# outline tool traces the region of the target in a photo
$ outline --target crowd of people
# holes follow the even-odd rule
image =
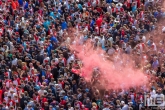
[[[165,37],[155,41],[157,34],[146,37],[146,34],[158,29],[157,25],[158,21],[165,15],[162,9],[163,0],[0,0],[0,88],[0,110],[145,110],[150,109],[150,101],[145,101],[151,98],[165,95],[164,76],[165,78],[165,52],[164,41]],[[151,77],[148,87],[136,90],[137,87],[131,87],[130,90],[113,90],[113,88],[110,90],[99,90],[96,86],[92,86],[91,82],[88,82],[82,77],[72,71],[73,67],[80,68],[78,62],[78,58],[73,57],[75,53],[69,49],[65,43],[68,38],[73,42],[74,35],[78,37],[78,32],[82,35],[80,39],[82,45],[86,40],[91,39],[94,47],[102,48],[109,56],[114,56],[115,53],[120,51],[124,54],[134,56],[136,67],[140,69],[142,68],[145,74],[153,76]]]

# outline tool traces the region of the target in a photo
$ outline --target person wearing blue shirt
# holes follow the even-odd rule
[[[35,109],[31,106],[33,105],[28,104],[27,107],[26,106],[24,110],[33,110]]]
[[[81,4],[78,4],[79,11],[80,10],[82,10],[83,9]]]
[[[128,38],[124,38],[124,42],[127,43],[128,42]]]
[[[19,36],[16,40],[18,42],[16,43],[21,43],[21,40]]]
[[[51,24],[50,21],[46,20],[43,24],[43,25],[47,32],[49,29],[49,25]]]
[[[60,12],[56,12],[58,13],[54,16],[57,18],[58,18],[62,15],[61,14]]]
[[[42,76],[42,82],[46,82],[44,83],[49,84],[49,80],[44,77],[46,76]]]
[[[90,30],[93,34],[94,28],[95,21],[93,19],[90,24]]]
[[[51,105],[49,105],[49,109],[53,110],[57,110]]]
[[[8,21],[6,20],[4,20],[4,24],[7,25],[8,25]]]
[[[29,5],[27,1],[24,6],[24,9],[27,9]]]
[[[113,27],[114,25],[113,21],[110,21],[110,27]]]
[[[111,22],[110,27],[113,27],[114,24],[112,23]]]
[[[56,16],[54,14],[54,12],[50,12],[50,16],[54,18],[55,20]]]
[[[112,3],[112,0],[106,0],[106,3]]]
[[[121,37],[120,40],[123,40],[126,44],[128,41],[127,35],[124,35],[124,37]]]
[[[60,10],[57,11],[61,14],[63,12]]]
[[[53,12],[50,12],[50,16],[54,18],[55,19],[60,17],[61,16],[60,12],[55,12],[57,11]]]
[[[62,30],[67,29],[67,25],[66,21],[63,20],[61,24]]]
[[[46,72],[43,70],[41,70],[41,74],[42,76],[46,76]]]
[[[56,37],[54,36],[53,35],[50,39],[52,43],[53,42],[57,43],[58,41]]]
[[[155,19],[157,17],[159,13],[156,11],[155,10],[154,14]]]
[[[68,100],[68,96],[64,96],[63,98],[64,100]]]
[[[53,49],[53,45],[50,43],[46,50],[47,50],[49,57],[51,54],[51,50]]]
[[[22,6],[23,6],[23,0],[18,0],[19,5]]]
[[[51,50],[49,46],[46,48],[46,50],[48,54],[49,57],[51,54]]]
[[[134,2],[132,5],[132,12],[134,13],[137,9],[137,3]]]
[[[50,42],[49,47],[52,51],[53,47],[53,46]]]
[[[90,24],[91,27],[93,27],[95,23],[95,21],[93,19]]]

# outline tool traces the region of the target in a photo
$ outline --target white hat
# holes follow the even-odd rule
[[[99,40],[101,39],[97,36],[93,39],[97,39]]]
[[[132,105],[134,103],[132,102],[128,102],[129,105]]]
[[[148,2],[154,2],[154,0],[148,0]]]
[[[125,104],[125,102],[123,101],[121,101],[121,104]]]
[[[117,19],[114,20],[115,23],[119,23],[120,21]]]
[[[124,5],[123,4],[119,2],[119,3],[116,4],[116,8],[120,8]]]
[[[113,0],[113,2],[119,2],[119,0]]]

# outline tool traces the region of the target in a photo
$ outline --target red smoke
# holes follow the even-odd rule
[[[104,88],[109,89],[127,88],[135,86],[139,86],[147,83],[148,79],[142,71],[133,69],[133,60],[127,56],[125,55],[120,56],[117,54],[114,56],[118,56],[120,57],[116,58],[116,61],[111,62],[113,61],[108,60],[105,58],[103,57],[107,54],[101,49],[93,50],[90,42],[86,42],[85,45],[73,45],[69,46],[72,47],[69,49],[77,51],[77,57],[80,58],[83,63],[83,65],[81,69],[81,73],[80,74],[88,81],[90,81],[93,75],[94,68],[98,67],[100,71],[100,77],[98,77],[99,84]],[[115,58],[116,57],[112,58],[115,59]]]

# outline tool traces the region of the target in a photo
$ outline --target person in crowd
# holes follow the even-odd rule
[[[0,109],[3,110],[146,110],[148,105],[151,105],[150,100],[154,100],[165,95],[165,47],[164,36],[160,40],[157,35],[151,35],[147,38],[147,34],[152,32],[159,28],[158,23],[164,17],[164,13],[162,9],[163,0],[0,0]],[[76,52],[70,49],[69,44],[75,44],[78,38],[79,45],[84,45],[89,40],[92,45],[92,49],[96,50],[100,48],[104,51],[107,56],[106,60],[110,60],[114,61],[117,53],[125,54],[134,57],[135,65],[138,69],[142,69],[146,75],[151,78],[147,87],[133,87],[127,90],[112,90],[101,89],[93,84],[100,82],[98,79],[102,75],[98,72],[94,72],[94,77],[92,77],[91,82],[86,81],[84,77],[78,74],[81,69],[81,60],[76,56]],[[165,28],[156,31],[162,30],[161,34],[165,33]],[[148,94],[147,99],[146,94]]]

